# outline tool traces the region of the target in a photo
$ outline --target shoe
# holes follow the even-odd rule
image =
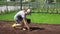
[[[22,30],[26,30],[24,27]]]
[[[15,23],[11,26],[14,28],[18,25]]]

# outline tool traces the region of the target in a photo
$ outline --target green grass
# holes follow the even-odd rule
[[[3,14],[0,15],[0,20],[12,21],[14,20],[14,18],[13,20],[14,16],[17,12],[16,11],[14,12]]]
[[[46,24],[60,24],[60,15],[58,14],[41,14],[43,13],[37,14],[33,13],[32,15],[27,18],[30,18],[33,23],[37,23]]]
[[[27,14],[28,17],[26,18],[30,18],[32,23],[36,23],[43,24],[60,24],[60,14],[49,14],[37,13],[32,13],[32,14],[28,16]],[[15,14],[17,13],[15,12],[10,12],[12,13],[4,14],[0,15],[0,20],[13,21],[15,20],[13,19]]]

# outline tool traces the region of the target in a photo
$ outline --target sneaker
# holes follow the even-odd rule
[[[26,30],[24,27],[22,30]]]
[[[15,22],[12,26],[13,27],[15,28],[17,26]]]

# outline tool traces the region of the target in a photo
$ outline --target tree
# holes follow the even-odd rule
[[[14,1],[16,0],[12,0],[10,1]]]
[[[55,0],[58,2],[60,2],[60,0]]]
[[[46,0],[47,3],[50,4],[55,1],[53,0]]]
[[[31,0],[31,2],[35,2],[35,0]]]
[[[4,1],[2,0],[0,0],[0,1]]]

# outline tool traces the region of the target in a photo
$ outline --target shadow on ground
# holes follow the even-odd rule
[[[34,27],[30,27],[30,28],[32,31],[35,30],[45,30],[45,28]]]
[[[32,31],[37,30],[45,30],[45,28],[34,27],[30,27],[31,32]],[[21,30],[21,28],[20,27],[16,27],[15,30]],[[27,29],[27,28],[26,27],[26,29]]]

